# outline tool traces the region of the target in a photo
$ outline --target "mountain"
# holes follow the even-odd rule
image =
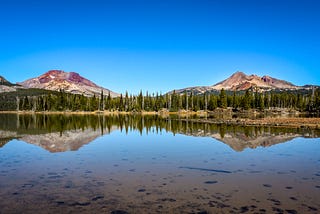
[[[13,84],[5,79],[3,76],[0,76],[0,93],[5,92],[10,92],[18,90],[17,89],[17,88],[21,88],[23,87]]]
[[[119,94],[114,92],[110,90],[97,85],[91,81],[81,76],[77,73],[73,72],[65,72],[61,70],[51,70],[38,77],[32,78],[19,83],[17,83],[27,88],[36,88],[56,91],[63,90],[63,91],[75,94],[83,94],[86,96],[100,95],[102,90],[105,96],[109,94],[113,97],[119,96]]]
[[[242,72],[238,71],[229,77],[229,78],[214,85],[211,87],[217,90],[221,90],[223,88],[226,90],[246,90],[252,87],[264,88],[269,89],[297,89],[298,87],[289,82],[282,80],[277,79],[269,76],[266,76],[260,77],[256,75],[247,75]]]
[[[226,90],[235,91],[239,91],[246,90],[252,88],[257,88],[262,91],[275,90],[293,90],[302,89],[305,87],[296,86],[293,84],[284,80],[280,80],[266,75],[262,77],[255,75],[247,75],[242,72],[238,71],[233,74],[228,78],[214,85],[210,86],[204,86],[192,87],[176,90],[175,89],[176,93],[184,93],[185,91],[189,92],[193,91],[196,94],[201,94],[207,92],[219,91],[223,88]],[[168,92],[171,93],[173,92]]]
[[[8,81],[2,76],[0,76],[0,85],[14,86],[13,85],[15,84],[13,84]]]

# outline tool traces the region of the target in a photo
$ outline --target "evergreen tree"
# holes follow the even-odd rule
[[[184,106],[186,111],[190,110],[189,109],[188,96],[188,95],[187,91],[185,91],[183,99],[184,101],[184,105],[182,106]]]
[[[190,105],[191,103],[190,107],[191,105],[191,111],[194,111],[194,94],[192,90],[191,92],[190,97],[189,101],[190,99]]]
[[[246,110],[250,109],[251,107],[251,95],[248,89],[245,93],[245,94],[242,99],[242,108]]]
[[[96,96],[95,97],[95,93],[94,96],[89,99],[89,106],[88,111],[95,111],[99,109],[99,102]]]
[[[59,91],[59,98],[57,108],[58,106],[57,110],[61,111],[65,110],[65,94],[61,88]]]
[[[270,108],[270,93],[266,93],[268,94],[265,94],[264,98],[264,102],[265,108]]]
[[[127,90],[125,94],[124,109],[126,112],[129,111],[129,98]]]
[[[120,94],[119,103],[118,110],[120,111],[124,111],[125,107],[124,109],[124,102],[123,98],[122,93]]]
[[[138,112],[139,111],[143,111],[144,109],[144,98],[141,90],[137,99],[138,104],[137,107]]]
[[[320,109],[320,88],[317,88],[316,92],[315,90],[315,108],[319,113]]]
[[[220,92],[219,99],[218,107],[219,106],[221,108],[227,108],[227,96],[225,91],[223,87]]]
[[[215,95],[210,95],[209,98],[208,109],[212,111],[216,109],[218,107],[217,98]]]
[[[108,95],[106,99],[105,109],[107,109],[109,111],[113,110],[112,109],[112,99],[110,94],[110,90],[108,93]]]
[[[179,95],[177,95],[175,90],[174,90],[171,96],[171,108],[169,110],[173,112],[175,112],[179,110]]]
[[[31,110],[30,105],[30,103],[28,97],[26,96],[23,103],[23,108],[21,109],[26,110]]]
[[[258,98],[258,104],[257,105],[260,110],[264,110],[265,106],[264,103],[264,99],[261,93],[259,93]]]
[[[103,90],[101,90],[100,98],[99,103],[99,110],[102,111],[104,110],[104,97]]]

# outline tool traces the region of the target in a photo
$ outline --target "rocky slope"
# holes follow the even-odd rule
[[[213,89],[220,90],[223,88],[227,90],[246,90],[252,87],[264,88],[269,89],[298,89],[298,87],[289,82],[282,80],[277,79],[269,76],[266,76],[260,77],[256,75],[247,75],[242,72],[238,71],[231,76],[227,79],[212,86]]]
[[[2,76],[0,76],[0,85],[4,85],[13,86],[13,84],[8,81]]]
[[[10,92],[18,90],[16,89],[19,88],[23,88],[23,87],[13,84],[5,79],[3,76],[0,76],[0,93],[5,92]]]
[[[176,93],[192,92],[196,94],[201,94],[207,92],[219,91],[223,88],[226,90],[234,91],[238,91],[245,90],[252,88],[256,88],[261,91],[276,90],[294,90],[306,88],[304,89],[309,89],[310,88],[297,86],[289,82],[282,80],[277,79],[269,76],[260,77],[256,75],[246,75],[245,73],[238,71],[232,75],[228,78],[214,85],[210,86],[206,86],[190,87],[182,89],[175,90]]]
[[[83,94],[86,96],[100,95],[102,90],[105,96],[109,94],[113,97],[119,96],[120,95],[110,90],[97,85],[91,81],[81,76],[77,73],[73,72],[66,72],[59,70],[51,70],[38,77],[32,78],[22,82],[17,83],[27,88],[37,88],[56,91],[62,90],[66,92],[77,94]]]

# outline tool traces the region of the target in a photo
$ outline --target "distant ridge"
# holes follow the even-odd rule
[[[22,87],[12,83],[7,80],[2,76],[0,76],[0,93],[5,92],[12,92],[17,90],[17,88],[22,88]]]
[[[75,72],[65,72],[61,70],[51,70],[38,77],[32,78],[19,83],[17,83],[27,88],[36,88],[56,91],[63,90],[63,91],[75,94],[82,94],[86,96],[100,95],[102,90],[105,96],[110,93],[111,97],[116,97],[120,95],[110,90],[97,85],[91,81],[81,76]]]
[[[0,85],[13,86],[15,85],[5,79],[4,77],[0,75]]]
[[[211,86],[199,86],[191,87],[175,90],[176,93],[193,92],[196,94],[201,94],[207,92],[220,91],[222,88],[226,90],[233,91],[241,91],[251,89],[259,89],[259,91],[280,90],[290,90],[307,89],[311,89],[312,86],[297,86],[289,82],[284,80],[280,80],[266,75],[262,77],[253,74],[251,75],[247,75],[241,71],[237,71],[228,78]],[[172,91],[168,93],[174,93]]]

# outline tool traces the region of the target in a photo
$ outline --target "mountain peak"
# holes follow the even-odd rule
[[[47,75],[56,75],[54,74],[66,73],[62,70],[49,70],[49,71],[44,74]]]
[[[238,72],[233,73],[230,77],[216,84],[211,86],[207,86],[191,87],[180,89],[174,90],[179,93],[191,92],[197,94],[202,94],[208,92],[216,91],[220,91],[222,88],[226,90],[233,91],[238,91],[247,90],[251,88],[257,88],[261,91],[276,90],[274,89],[281,90],[285,90],[289,89],[290,90],[306,88],[308,87],[300,87],[293,84],[284,80],[281,80],[265,75],[261,77],[255,74],[248,75],[241,71],[236,71]],[[171,91],[167,93],[173,93]]]
[[[75,72],[66,72],[62,70],[50,70],[43,74],[38,77],[29,79],[23,82],[19,83],[23,86],[29,88],[38,88],[57,91],[62,90],[70,93],[79,94],[83,94],[87,96],[99,95],[103,91],[105,95],[109,93],[113,97],[118,96],[118,94],[102,87],[97,85],[91,81],[83,77],[79,74]]]
[[[231,75],[234,76],[246,76],[246,74],[244,72],[240,71],[236,71],[236,72]]]
[[[266,75],[262,77],[258,77],[260,76],[254,74],[248,75],[240,71],[237,71],[228,78],[212,86],[213,89],[220,90],[223,88],[227,90],[246,90],[252,87],[264,88],[271,89],[293,89],[298,87],[289,82],[282,80],[277,79]]]

